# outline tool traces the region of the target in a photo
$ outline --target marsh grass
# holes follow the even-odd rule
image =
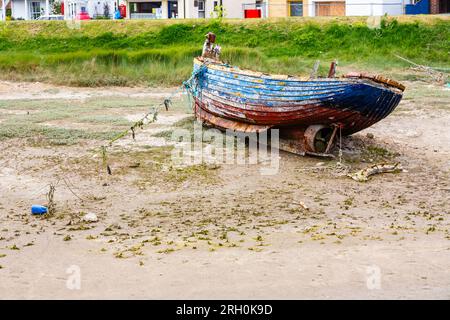
[[[80,86],[127,85],[141,84],[154,85],[175,85],[188,78],[192,69],[192,58],[200,54],[205,32],[214,31],[223,48],[222,59],[232,64],[265,72],[299,75],[309,74],[315,61],[322,60],[320,74],[326,74],[331,60],[337,59],[343,71],[356,68],[399,76],[403,79],[409,76],[398,71],[408,67],[406,63],[397,59],[393,54],[398,53],[419,63],[440,67],[448,67],[450,63],[449,18],[425,17],[411,17],[398,19],[384,18],[379,28],[369,28],[364,18],[343,18],[262,20],[256,21],[218,20],[153,21],[91,21],[82,23],[80,29],[71,29],[63,22],[14,22],[0,23],[0,77],[6,79],[50,82]]]
[[[132,125],[132,122],[122,117],[120,117],[113,115],[84,115],[86,116],[82,116],[77,120],[80,122],[84,123],[105,124],[117,126],[122,126],[127,127]]]
[[[408,85],[403,98],[405,104],[399,106],[401,107],[397,110],[397,114],[401,113],[401,114],[406,116],[415,114],[411,112],[410,103],[414,101],[414,109],[417,110],[438,109],[446,111],[450,110],[450,90],[443,86],[432,86],[426,85],[420,84],[422,85]]]
[[[3,123],[0,127],[0,140],[11,138],[24,138],[43,139],[51,145],[69,145],[76,144],[79,140],[84,139],[93,140],[91,139],[102,140],[112,139],[119,131],[94,131],[94,132],[85,130],[61,128],[55,127],[48,127],[27,123],[16,124],[8,123]]]
[[[135,99],[115,97],[106,99],[98,98],[92,98],[84,100],[24,100],[0,101],[0,113],[1,117],[0,130],[0,140],[14,138],[29,138],[41,143],[47,143],[55,145],[71,145],[83,140],[106,140],[111,139],[132,123],[123,116],[131,110],[143,110],[145,106],[157,102],[150,99],[139,98]],[[119,109],[113,113],[108,113],[108,109]],[[8,111],[7,114],[1,111]]]

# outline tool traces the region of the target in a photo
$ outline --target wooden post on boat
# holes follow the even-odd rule
[[[320,62],[321,61],[317,60],[314,65],[313,68],[313,69],[310,75],[310,79],[314,79],[317,78],[318,69],[319,69]]]
[[[328,76],[328,78],[334,78],[336,73],[336,68],[337,62],[335,61],[334,60],[331,64]]]

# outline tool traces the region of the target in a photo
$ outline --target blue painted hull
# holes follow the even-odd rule
[[[194,72],[197,76],[194,94],[196,110],[230,121],[260,126],[273,127],[281,127],[304,126],[315,124],[329,125],[334,124],[340,125],[347,135],[361,130],[381,120],[391,113],[399,103],[402,97],[402,90],[392,85],[365,78],[320,79],[304,80],[294,77],[267,75],[255,72],[243,70],[216,63],[207,64],[195,59]]]

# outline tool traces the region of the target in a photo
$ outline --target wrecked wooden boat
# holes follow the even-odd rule
[[[335,66],[333,62],[328,78],[303,78],[286,75],[276,75],[240,69],[222,62],[218,59],[219,50],[212,48],[210,40],[208,45],[205,43],[203,56],[195,59],[192,85],[190,90],[194,99],[195,116],[202,122],[221,129],[229,129],[242,132],[261,132],[272,128],[280,129],[280,149],[304,155],[329,155],[338,134],[349,135],[364,129],[388,116],[399,104],[405,87],[396,81],[379,76],[357,73],[351,73],[339,78],[334,78]]]

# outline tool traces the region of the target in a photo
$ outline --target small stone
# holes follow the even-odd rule
[[[83,216],[82,220],[86,222],[97,222],[98,220],[98,218],[96,214],[92,213],[87,213],[87,214]]]
[[[326,163],[322,162],[319,162],[315,164],[317,165],[315,166],[319,167],[324,165]]]
[[[367,133],[366,137],[370,139],[374,139],[374,134],[370,133]]]
[[[411,138],[416,138],[422,135],[421,134],[421,133],[416,131],[410,130],[408,130],[405,134],[406,137]]]

